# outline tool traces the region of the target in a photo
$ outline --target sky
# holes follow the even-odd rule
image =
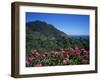
[[[38,20],[48,22],[46,23],[51,24],[61,31],[62,31],[67,34],[70,35],[89,35],[89,19],[90,21],[89,17],[90,19],[89,15],[83,15],[69,14],[55,14],[51,13],[53,14],[49,13],[38,13],[30,12],[26,12],[26,22],[34,21]]]

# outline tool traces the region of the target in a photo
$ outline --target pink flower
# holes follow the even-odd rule
[[[33,55],[36,54],[37,51],[36,50],[32,50],[32,53]]]
[[[65,58],[62,62],[64,64],[68,63],[67,62]]]
[[[55,52],[54,54],[57,55],[55,54],[59,54],[59,52]]]
[[[39,57],[44,58],[47,56],[44,54],[40,54]]]
[[[77,56],[76,55],[75,51],[72,47],[69,52],[69,56],[70,55],[73,57]]]
[[[83,54],[84,52],[84,54],[88,54],[88,51],[84,50]]]
[[[27,65],[31,64],[31,59],[30,61],[31,58],[30,57],[26,57],[26,63]]]
[[[81,51],[79,50],[77,50],[75,51],[76,55],[80,56]]]
[[[89,62],[89,61],[84,59],[80,62],[83,64],[88,64]]]
[[[26,64],[28,65],[32,64],[27,60],[26,59]]]
[[[67,51],[64,53],[69,54],[69,52]]]
[[[65,54],[65,50],[64,52],[62,49],[61,54]]]
[[[31,62],[34,62],[36,59],[35,58],[31,58]]]
[[[82,50],[82,54],[85,55],[89,53],[90,52],[86,51],[83,47],[83,49],[80,50]]]
[[[26,64],[32,64],[32,62],[33,62],[37,59],[30,57],[26,57]]]
[[[73,48],[69,48],[70,52],[71,51],[75,50]]]
[[[68,60],[69,56],[67,53],[65,56]]]
[[[75,50],[76,55],[80,56],[81,51],[80,51],[78,47],[76,47]]]
[[[46,57],[46,55],[44,54],[41,55],[44,57]]]
[[[86,49],[83,48],[80,50],[84,51]]]
[[[79,48],[77,47],[75,47],[75,50],[79,50]]]
[[[55,54],[55,52],[53,51],[51,51],[51,54]]]
[[[69,56],[68,52],[66,52],[63,54],[64,58],[69,58]]]
[[[40,55],[37,51],[36,54],[37,56],[41,56]]]
[[[39,63],[35,65],[35,67],[39,67],[43,66],[42,63]]]
[[[72,54],[73,53],[75,52],[73,48],[69,48],[69,50]]]

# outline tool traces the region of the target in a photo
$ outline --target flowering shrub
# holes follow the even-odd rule
[[[41,53],[40,51],[40,54],[38,50],[32,50],[30,54],[26,54],[26,66],[29,67],[34,67],[49,66],[64,65],[74,65],[85,64],[89,64],[89,51],[83,48],[81,49],[77,47],[75,48],[62,49],[64,48],[59,49],[59,51],[57,51],[43,52]]]

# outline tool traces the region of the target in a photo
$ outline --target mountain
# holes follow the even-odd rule
[[[35,35],[33,37],[36,39],[41,39],[44,40],[42,39],[47,40],[45,39],[53,40],[58,39],[62,37],[68,37],[67,34],[66,34],[63,32],[57,29],[52,25],[42,21],[36,20],[38,21],[30,22],[26,23],[27,28],[27,32],[26,30],[27,34],[31,34]]]
[[[73,48],[77,46],[80,47],[90,48],[89,47],[89,40],[77,39],[74,38],[70,36],[59,30],[54,26],[51,24],[49,24],[45,22],[37,20],[38,21],[34,21],[28,22],[26,24],[26,52],[29,53],[30,53],[32,49],[40,50],[38,49],[42,48],[43,49],[42,52],[44,49],[44,52],[48,52],[52,50],[59,50],[61,48],[68,48],[73,47]]]

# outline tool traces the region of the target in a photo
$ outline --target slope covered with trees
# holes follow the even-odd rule
[[[39,21],[33,21],[35,22],[30,22],[26,23],[26,49],[28,53],[30,53],[32,49],[37,49],[37,50],[41,48],[42,48],[46,51],[49,52],[47,51],[55,50],[59,50],[61,48],[68,48],[72,47],[72,48],[76,47],[80,47],[89,48],[89,40],[83,39],[79,38],[81,39],[75,39],[71,37],[63,32],[57,29],[52,25],[45,22]]]

